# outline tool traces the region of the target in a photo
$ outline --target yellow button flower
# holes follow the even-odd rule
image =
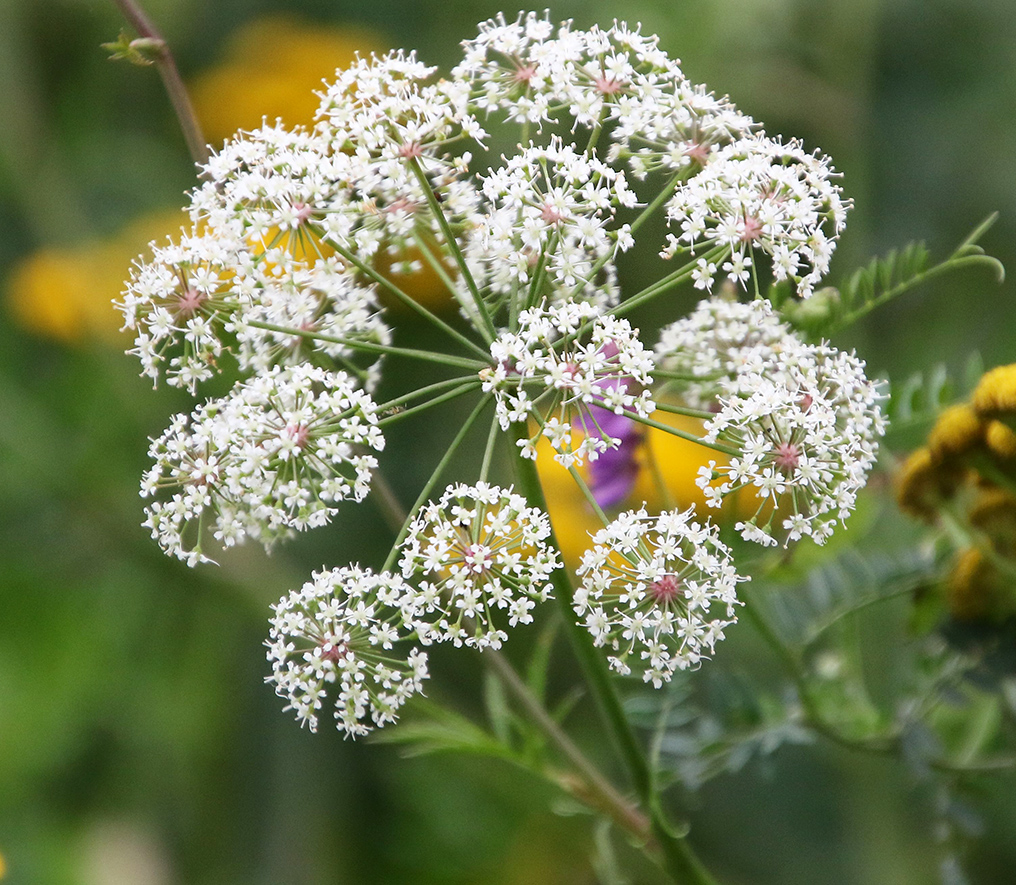
[[[332,78],[337,68],[348,66],[359,53],[364,56],[387,49],[379,35],[366,30],[307,23],[291,17],[276,15],[252,21],[238,30],[227,45],[223,63],[196,77],[190,85],[194,106],[207,138],[213,143],[220,143],[241,129],[256,129],[265,118],[271,123],[280,118],[287,127],[312,124],[320,99],[317,94],[325,78]]]
[[[152,240],[164,238],[187,222],[187,215],[179,209],[157,211],[137,218],[110,239],[89,241],[70,247],[46,247],[23,259],[14,269],[8,281],[7,298],[13,316],[24,327],[39,334],[69,343],[78,343],[95,340],[122,341],[119,330],[123,320],[121,314],[112,307],[112,301],[120,297],[131,264]]]

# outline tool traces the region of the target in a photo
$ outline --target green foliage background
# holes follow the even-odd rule
[[[15,885],[118,883],[349,883],[353,885],[592,883],[595,828],[537,780],[497,762],[447,755],[403,759],[398,747],[301,732],[263,681],[267,607],[317,565],[383,558],[387,534],[368,504],[325,531],[267,557],[250,548],[225,558],[222,568],[190,570],[164,558],[142,528],[137,488],[148,442],[188,400],[175,391],[151,391],[131,360],[101,342],[71,348],[24,333],[5,315],[0,322],[0,850]],[[625,3],[559,2],[550,13],[585,26],[617,17],[642,22],[697,82],[705,82],[776,132],[830,153],[855,204],[834,265],[834,281],[876,255],[918,238],[941,256],[992,210],[1002,215],[981,244],[1011,269],[1016,265],[1016,26],[1008,0],[841,0],[631,0]],[[107,62],[98,44],[115,39],[122,22],[111,4],[94,0],[0,0],[0,288],[17,260],[42,245],[67,245],[112,232],[142,210],[180,204],[194,174],[155,72]],[[759,764],[715,779],[689,799],[695,843],[728,883],[921,883],[935,880],[933,798],[917,780],[887,763],[820,744],[782,747]],[[935,361],[960,369],[973,349],[990,365],[1016,361],[1014,287],[977,273],[943,278],[887,306],[835,342],[858,350],[874,373],[900,378]],[[430,62],[449,66],[478,21],[500,11],[492,3],[460,0],[291,0],[285,9],[313,21],[370,26]],[[268,0],[151,0],[145,6],[162,28],[186,77],[211,64],[233,28],[280,5]],[[968,870],[977,883],[1007,882],[1016,863],[1013,779],[1007,775],[977,785],[985,835],[969,849]],[[482,673],[475,657],[438,654],[430,696],[467,712],[478,709]],[[441,441],[443,428],[423,425],[413,449],[396,450],[397,481],[412,485],[430,468],[413,454]],[[893,659],[894,633],[863,621],[870,671]],[[735,630],[720,653],[748,671],[766,659],[761,649]],[[655,873],[620,849],[632,882],[653,882]],[[578,720],[582,745],[601,756],[595,720]],[[886,544],[904,543],[913,529],[896,520]]]

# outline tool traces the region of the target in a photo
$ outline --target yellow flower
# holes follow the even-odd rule
[[[13,270],[7,284],[7,299],[13,315],[20,324],[31,331],[69,343],[99,340],[122,342],[125,337],[119,333],[122,317],[111,304],[121,294],[132,263],[153,239],[163,239],[188,221],[182,210],[160,210],[134,220],[111,238],[82,243],[71,247],[45,247],[23,259]]]
[[[982,416],[996,416],[1002,413],[1016,413],[1016,363],[997,367],[985,373],[980,380],[973,394],[973,407]]]
[[[983,440],[984,426],[978,415],[969,404],[964,403],[948,407],[940,414],[928,436],[927,445],[933,459],[939,461],[964,454],[974,448]]]
[[[725,456],[691,441],[655,428],[646,427],[644,438],[637,451],[638,474],[633,490],[621,505],[620,509],[637,508],[644,502],[651,513],[675,508],[684,509],[694,505],[700,519],[709,518],[714,521],[732,520],[753,513],[755,505],[752,501],[729,498],[719,510],[709,508],[701,491],[695,482],[699,468],[712,459],[722,466],[728,462]],[[573,570],[589,545],[589,536],[604,527],[566,468],[553,460],[554,452],[546,438],[537,443],[537,467],[547,502],[547,508],[566,565]],[[699,436],[703,435],[703,422],[697,419],[658,411],[653,417],[659,422]],[[588,467],[584,466],[578,470],[588,483]]]
[[[240,129],[251,130],[260,126],[264,117],[271,123],[280,118],[286,126],[310,125],[318,106],[322,79],[332,78],[336,69],[350,64],[358,52],[363,56],[386,49],[383,39],[370,31],[306,23],[285,15],[274,15],[250,22],[237,31],[227,45],[224,62],[196,77],[191,84],[192,101],[206,136],[213,144],[223,141]]]
[[[918,518],[930,521],[935,519],[940,506],[954,495],[964,479],[965,471],[954,460],[942,463],[933,458],[929,449],[923,447],[914,451],[903,464],[897,477],[897,502],[904,511]]]
[[[990,452],[997,457],[1008,460],[1016,458],[1016,432],[1000,420],[993,420],[988,423],[985,433],[985,441]]]

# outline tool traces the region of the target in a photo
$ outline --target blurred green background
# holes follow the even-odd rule
[[[114,40],[123,23],[112,3],[95,0],[0,0],[0,654],[0,857],[11,885],[215,883],[471,884],[597,882],[588,858],[595,836],[588,818],[550,811],[559,798],[548,787],[499,763],[449,756],[403,759],[397,747],[301,732],[263,681],[267,607],[317,566],[383,560],[387,533],[370,505],[346,514],[334,527],[267,556],[250,547],[224,557],[222,567],[190,570],[163,557],[142,527],[137,488],[148,442],[189,399],[139,379],[109,304],[146,241],[175,231],[194,172],[155,70],[110,63],[98,44]],[[586,26],[618,17],[643,23],[694,80],[730,97],[767,128],[830,154],[855,205],[835,259],[833,282],[870,258],[918,237],[943,256],[991,211],[1002,213],[982,245],[1016,269],[1016,23],[1010,0],[671,0],[558,2],[550,16]],[[922,883],[936,880],[929,796],[890,764],[820,747],[783,749],[764,766],[711,782],[689,809],[696,843],[709,864],[730,883]],[[417,48],[423,60],[449,68],[478,21],[501,11],[492,3],[460,0],[288,0],[147,0],[193,90],[211,141],[274,114],[300,123],[310,85],[360,49]],[[1014,289],[979,272],[940,280],[888,306],[835,343],[859,349],[873,373],[901,377],[933,361],[960,367],[975,349],[989,366],[1016,360]],[[973,881],[1003,883],[1016,867],[1011,779],[982,795],[988,830],[968,858]],[[467,655],[437,655],[430,695],[468,711],[478,706],[479,662]],[[423,439],[385,454],[399,481],[413,485],[430,469],[413,454],[443,431],[422,425]],[[630,854],[632,883],[656,881]],[[598,737],[592,719],[580,739],[596,756]]]

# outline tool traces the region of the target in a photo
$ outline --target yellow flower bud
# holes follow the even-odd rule
[[[1003,413],[1016,414],[1016,363],[997,367],[985,373],[975,389],[972,400],[974,409],[982,416],[996,416]]]
[[[928,436],[927,445],[933,460],[940,461],[965,454],[981,443],[984,429],[981,420],[969,404],[958,404],[948,408],[941,413]]]

